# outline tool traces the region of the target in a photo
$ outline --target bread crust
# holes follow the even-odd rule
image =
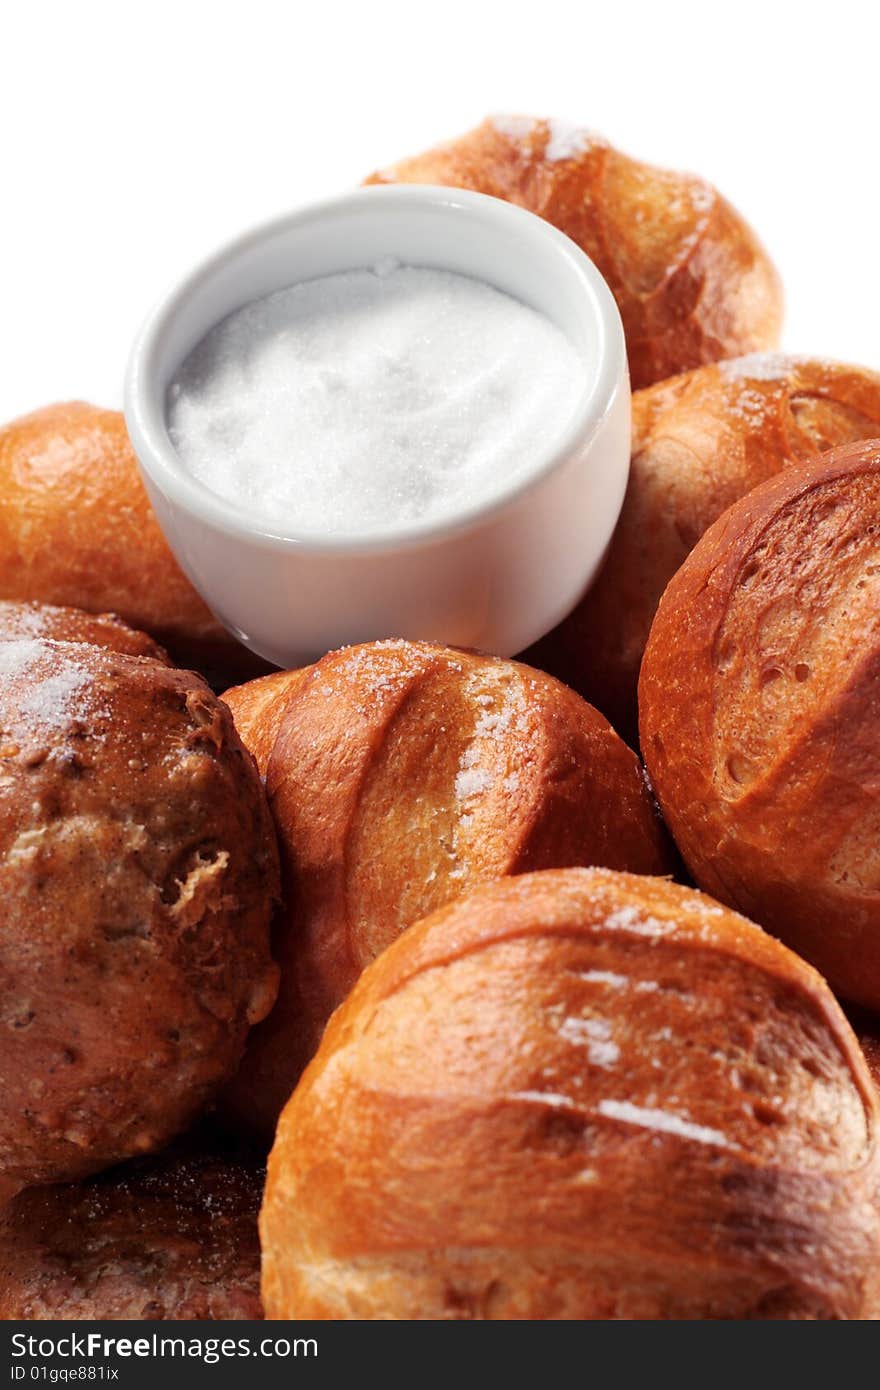
[[[212,675],[254,672],[261,664],[227,633],[180,570],[161,532],[142,483],[122,414],[78,401],[47,406],[0,428],[0,598],[75,606],[98,614],[111,610],[134,627],[150,633],[182,663]]]
[[[370,966],[330,1022],[321,1045],[281,1117],[269,1165],[261,1221],[264,1306],[268,1318],[861,1318],[878,1252],[876,1101],[857,1042],[829,990],[815,971],[755,926],[694,891],[648,877],[584,869],[535,873],[485,886],[412,927]]]
[[[603,711],[626,740],[636,742],[638,673],[648,635],[662,592],[701,536],[728,506],[783,469],[814,460],[826,449],[880,435],[880,374],[858,367],[778,354],[759,354],[703,367],[633,395],[633,448],[629,481],[620,519],[603,566],[593,586],[568,618],[522,658],[555,674]]]
[[[256,1159],[228,1154],[189,1142],[155,1158],[136,1160],[84,1182],[26,1190],[0,1211],[0,1319],[79,1320],[262,1319],[257,1221],[265,1171]]]
[[[274,945],[283,972],[278,1004],[250,1040],[241,1071],[226,1097],[238,1120],[270,1134],[305,1062],[314,1053],[327,1019],[371,959],[424,913],[486,880],[535,868],[598,862],[645,872],[665,872],[670,866],[666,841],[637,759],[599,714],[551,677],[516,663],[423,643],[387,641],[332,652],[286,688],[286,712],[268,761],[267,788],[281,847],[285,902]]]
[[[642,747],[665,818],[698,884],[759,922],[815,964],[841,994],[872,1009],[880,1006],[880,866],[877,801],[880,769],[875,731],[880,669],[880,554],[876,537],[880,504],[880,440],[839,448],[768,481],[729,509],[707,532],[666,589],[653,625],[642,668],[639,690]]]
[[[271,753],[287,713],[290,700],[310,668],[279,671],[231,688],[223,693],[222,698],[231,711],[239,736],[254,758],[261,776],[265,778]]]
[[[558,121],[494,117],[459,138],[372,175],[366,183],[410,182],[462,187],[505,199],[541,216],[570,236],[596,264],[615,296],[623,320],[633,387],[642,387],[705,363],[777,345],[782,315],[782,293],[778,274],[751,229],[731,206],[703,179],[661,170],[629,158],[593,132],[561,128]]]
[[[857,1029],[859,1041],[872,1081],[880,1097],[880,1035],[876,1018],[874,1019],[868,1031],[863,1027]]]
[[[44,638],[70,642],[83,642],[131,656],[146,658],[171,666],[170,658],[163,648],[145,633],[135,630],[112,613],[90,614],[81,609],[43,604],[37,602],[25,603],[0,600],[0,640]]]
[[[0,1175],[5,1193],[30,1183],[74,1179],[133,1155],[160,1148],[209,1102],[240,1060],[248,1027],[265,1016],[274,1000],[278,973],[269,951],[269,923],[279,892],[277,850],[267,804],[253,761],[235,732],[230,714],[197,676],[154,660],[88,644],[32,636],[0,641]]]

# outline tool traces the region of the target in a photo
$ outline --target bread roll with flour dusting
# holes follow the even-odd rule
[[[269,922],[279,893],[277,851],[269,813],[254,763],[237,737],[230,714],[199,678],[153,658],[113,648],[138,636],[99,621],[103,647],[83,640],[84,615],[73,615],[66,628],[62,610],[6,612],[7,640],[0,629],[0,1116],[0,1188],[5,1195],[29,1184],[77,1179],[128,1157],[159,1148],[191,1122],[238,1065],[249,1026],[264,1018],[275,998],[278,972],[269,951]],[[11,635],[24,621],[56,636]]]
[[[870,1009],[880,1009],[880,746],[876,735],[880,688],[880,441],[843,447],[780,475],[752,491],[710,528],[668,586],[655,618],[642,667],[639,691],[642,748],[665,818],[698,884],[760,923],[818,967],[838,993]]]
[[[83,642],[132,656],[147,658],[167,665],[171,664],[168,654],[146,634],[131,628],[113,614],[92,614],[80,609],[36,603],[20,603],[0,600],[0,641],[37,638],[68,642]]]
[[[865,1316],[879,1250],[877,1102],[855,1037],[819,974],[769,936],[704,896],[662,880],[598,870],[533,873],[486,886],[413,926],[369,967],[328,1026],[323,1043],[282,1115],[270,1160],[261,1221],[264,1305],[268,1318],[367,1319],[528,1319],[859,1318]]]
[[[634,394],[632,458],[626,498],[606,559],[594,584],[571,614],[522,658],[558,676],[602,710],[622,736],[635,744],[637,724],[637,684],[642,655],[662,592],[707,528],[734,502],[784,469],[812,461],[830,447],[880,436],[880,375],[863,368],[780,354],[755,354],[698,369]]]
[[[269,1018],[252,1035],[241,1071],[226,1098],[239,1121],[270,1135],[302,1068],[316,1049],[327,1020],[367,963],[424,913],[492,878],[540,867],[596,863],[650,873],[669,869],[665,838],[638,761],[601,716],[560,683],[519,663],[403,640],[371,643],[330,654],[292,680],[259,685],[264,718],[276,732],[265,779],[281,849],[286,901],[274,944],[283,971],[279,1001]],[[242,731],[253,747],[263,732],[252,702]],[[231,704],[241,712],[245,696],[237,691]],[[280,720],[279,697],[287,710]]]

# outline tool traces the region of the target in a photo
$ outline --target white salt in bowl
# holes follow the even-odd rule
[[[160,524],[182,568],[221,621],[250,649],[282,667],[302,665],[343,644],[389,637],[424,639],[513,656],[550,629],[574,606],[597,572],[619,514],[627,481],[630,447],[630,396],[623,329],[614,299],[594,265],[571,240],[541,219],[508,203],[475,193],[430,186],[375,186],[299,210],[240,237],[194,271],[157,306],[135,342],[127,372],[125,416],[142,475]],[[457,272],[486,282],[543,314],[565,333],[584,361],[583,390],[572,413],[518,472],[477,504],[451,511],[438,521],[397,523],[359,535],[300,533],[286,523],[275,528],[210,490],[186,469],[169,436],[166,412],[167,389],[192,349],[226,316],[253,300],[302,281],[374,265],[390,256],[404,264]]]

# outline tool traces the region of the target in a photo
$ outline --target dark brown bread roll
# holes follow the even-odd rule
[[[745,912],[814,963],[841,994],[872,1009],[880,1007],[880,747],[876,734],[880,691],[880,441],[844,447],[771,479],[734,506],[708,531],[671,582],[659,607],[644,658],[640,683],[641,738],[644,754],[668,824],[696,881],[714,895]]]
[[[369,967],[329,1024],[320,1049],[282,1115],[269,1165],[261,1223],[264,1304],[267,1318],[370,1319],[860,1318],[865,1315],[879,1255],[877,1104],[857,1042],[829,990],[815,971],[759,929],[696,892],[660,880],[596,870],[530,874],[487,886],[415,925]]]
[[[637,681],[644,648],[662,591],[701,536],[729,505],[786,467],[814,460],[824,449],[880,435],[880,375],[864,369],[802,358],[758,354],[704,367],[633,395],[633,449],[629,482],[621,516],[604,565],[592,588],[568,618],[522,658],[554,673],[602,710],[625,739],[635,741],[637,722]]]
[[[47,406],[0,429],[0,598],[75,606],[98,614],[109,610],[159,640],[181,664],[216,674],[254,673],[264,666],[226,632],[181,572],[161,532],[143,486],[121,413],[79,402]]]
[[[633,385],[639,388],[707,362],[777,345],[782,315],[782,295],[778,274],[750,228],[718,192],[701,179],[652,167],[627,157],[593,132],[565,126],[561,121],[513,117],[493,117],[468,134],[371,176],[370,183],[404,182],[449,185],[486,193],[519,205],[549,221],[573,239],[598,266],[616,299],[624,325]]]
[[[254,1319],[262,1318],[257,1218],[263,1186],[263,1167],[255,1160],[188,1146],[182,1151],[131,1162],[79,1184],[66,1184],[25,1190],[0,1211],[0,1318],[5,1320]]]
[[[535,868],[594,863],[647,872],[664,872],[670,864],[664,835],[637,759],[599,714],[552,678],[516,663],[422,643],[389,640],[334,652],[291,681],[260,686],[263,716],[247,717],[245,738],[261,740],[264,722],[278,731],[268,762],[267,788],[280,842],[285,884],[284,915],[275,939],[283,976],[277,1006],[249,1042],[243,1066],[227,1098],[238,1120],[269,1136],[301,1070],[316,1048],[326,1021],[367,964],[405,928],[435,907],[490,879]],[[279,697],[287,709],[279,719]]]
[[[150,660],[86,644],[31,637],[0,641],[0,1183],[7,1192],[31,1183],[78,1178],[129,1156],[155,1149],[188,1124],[236,1067],[250,1025],[265,1017],[274,999],[278,973],[269,953],[269,923],[278,892],[277,850],[265,797],[252,759],[240,743],[229,713],[198,677]]]

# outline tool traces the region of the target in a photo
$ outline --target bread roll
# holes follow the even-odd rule
[[[466,135],[371,176],[367,183],[399,182],[448,185],[475,190],[513,202],[548,220],[574,240],[596,264],[615,296],[623,320],[633,387],[642,387],[704,363],[777,345],[782,315],[782,295],[778,275],[756,237],[736,211],[706,181],[658,169],[618,153],[602,136],[558,122],[516,116],[491,118]]]
[[[235,733],[230,714],[198,677],[150,660],[83,643],[30,637],[0,641],[0,1052],[0,1183],[6,1193],[31,1183],[76,1179],[129,1156],[154,1150],[187,1125],[239,1063],[248,1027],[265,1016],[274,1000],[278,974],[269,952],[269,923],[278,893],[277,853],[269,812],[253,762]]]
[[[388,641],[344,649],[326,656],[287,690],[287,712],[268,762],[267,787],[280,841],[285,887],[285,914],[275,941],[283,977],[277,1007],[253,1036],[228,1100],[237,1118],[269,1136],[304,1064],[315,1051],[328,1016],[351,988],[362,969],[407,926],[435,907],[487,880],[539,867],[593,863],[657,873],[669,868],[665,840],[637,759],[596,712],[553,679],[515,663],[423,643]]]
[[[667,588],[651,631],[639,681],[642,747],[665,817],[698,884],[767,927],[818,967],[840,993],[870,1008],[880,1008],[880,751],[876,734],[880,669],[880,446],[880,441],[843,447],[766,482],[728,510],[707,532]]]
[[[634,740],[637,723],[636,698],[639,668],[653,617],[664,588],[708,526],[748,491],[791,464],[807,462],[832,446],[880,435],[880,375],[863,369],[803,358],[757,355],[701,368],[633,395],[633,451],[629,484],[621,515],[603,570],[574,613],[523,657],[566,681],[603,711],[623,736]]]
[[[517,1319],[860,1318],[865,1311],[868,1280],[880,1254],[880,1221],[873,1197],[878,1178],[877,1105],[856,1039],[817,972],[759,929],[695,892],[661,880],[597,870],[540,872],[490,885],[436,913],[407,932],[370,966],[327,1028],[323,1042],[281,1117],[269,1165],[261,1223],[264,1307],[269,1319]]]
[[[261,1319],[260,1262],[257,1222],[264,1172],[257,1162],[190,1146],[182,1152],[132,1162],[80,1184],[29,1189],[0,1210],[0,1318],[7,1320]]]
[[[33,603],[20,603],[0,600],[0,641],[8,640],[40,638],[70,642],[84,642],[131,656],[147,658],[167,665],[171,664],[167,653],[147,635],[128,626],[113,614],[90,614],[80,609]]]
[[[51,406],[14,421],[0,430],[0,598],[75,606],[98,614],[109,610],[158,639],[180,663],[212,674],[255,671],[262,665],[225,631],[179,569],[157,523],[141,481],[122,415],[79,402]]]

